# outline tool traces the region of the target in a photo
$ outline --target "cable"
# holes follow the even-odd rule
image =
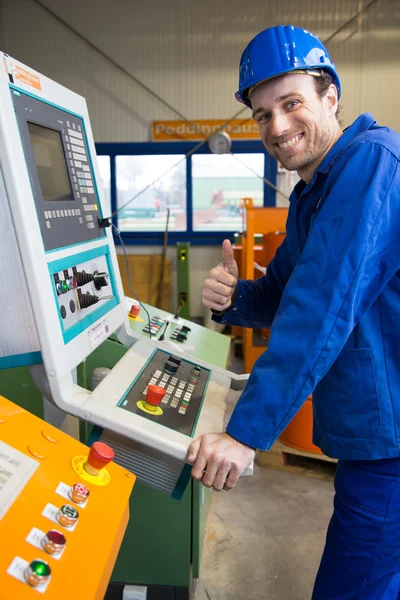
[[[116,215],[145,192],[149,189],[166,175],[174,169],[184,161],[185,161],[208,142],[209,136],[208,138],[204,132],[200,132],[206,138],[200,142],[189,151],[185,156],[155,179],[147,185],[141,190],[121,206],[114,211],[111,216],[112,218]],[[220,131],[229,124],[232,120],[236,119],[239,115],[247,109],[247,107],[241,109],[236,113],[227,121],[220,126],[216,131],[216,132]]]
[[[289,201],[289,197],[273,184],[266,178],[258,173],[237,157],[238,156],[231,152],[229,153],[239,162],[258,177],[261,179],[270,187],[277,193],[281,194],[285,199]]]
[[[127,254],[126,249],[119,231],[117,227],[112,223],[112,228],[114,229],[115,233],[119,239],[125,256],[126,267],[127,271],[128,286],[133,295],[139,303],[146,313],[148,320],[149,335],[150,339],[152,338],[150,322],[152,322],[148,311],[142,303],[133,289],[131,282],[130,273],[129,263]]]

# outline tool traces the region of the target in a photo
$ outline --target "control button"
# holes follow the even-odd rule
[[[83,504],[89,498],[90,492],[88,488],[84,485],[80,483],[78,483],[73,485],[69,492],[69,497],[70,497],[72,501],[76,502],[78,504]]]
[[[51,571],[50,567],[47,562],[37,559],[32,561],[26,569],[24,574],[25,578],[29,585],[34,587],[47,581],[51,575]]]
[[[146,400],[144,404],[146,409],[155,412],[157,408],[166,394],[166,390],[164,388],[165,384],[160,385],[149,385],[146,396]]]
[[[66,539],[63,534],[56,530],[49,530],[42,540],[42,545],[44,550],[49,554],[55,555],[60,554],[64,547],[66,543]]]
[[[131,317],[135,317],[139,314],[141,309],[140,305],[134,304],[133,303],[129,312],[129,316]],[[93,218],[92,215],[91,218]]]
[[[65,281],[59,281],[56,285],[56,289],[58,294],[66,294],[69,290],[68,283]]]
[[[167,373],[174,374],[176,373],[178,369],[178,365],[170,360],[167,360],[164,366],[164,369]]]
[[[77,521],[79,514],[77,510],[71,505],[66,504],[61,507],[56,516],[57,521],[62,525],[66,527],[70,527],[74,525]]]
[[[64,305],[61,305],[60,310],[61,315],[63,319],[65,319],[67,315],[66,309]]]
[[[38,459],[45,459],[47,458],[47,454],[45,449],[41,446],[37,445],[29,445],[28,448],[29,453],[33,456]]]
[[[71,312],[74,313],[75,313],[76,309],[75,301],[71,300],[69,305],[70,307]]]
[[[41,433],[44,438],[48,441],[52,443],[57,443],[60,441],[56,434],[53,432],[57,431],[55,430],[47,428],[45,429],[43,429]]]
[[[84,469],[90,474],[95,476],[110,462],[114,459],[114,452],[112,448],[106,444],[102,442],[94,442],[90,448],[90,449],[87,461],[84,465]]]

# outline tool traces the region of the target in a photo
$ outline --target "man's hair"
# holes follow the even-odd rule
[[[321,75],[318,77],[314,77],[315,84],[318,95],[322,98],[327,94],[330,85],[335,85],[334,81],[330,73],[325,70],[320,70]],[[338,108],[336,114],[336,119],[339,121],[340,106],[338,104]]]

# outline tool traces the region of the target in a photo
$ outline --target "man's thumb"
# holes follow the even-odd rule
[[[225,268],[229,270],[230,269],[235,267],[236,266],[234,258],[233,249],[232,245],[230,241],[230,240],[227,239],[223,241],[222,247],[223,263]]]

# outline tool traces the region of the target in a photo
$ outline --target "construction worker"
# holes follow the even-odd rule
[[[337,117],[341,85],[336,69],[325,47],[314,34],[293,26],[277,26],[261,32],[248,45],[241,58],[237,99],[252,109],[265,149],[287,169],[297,171],[300,178],[291,195],[286,237],[262,278],[255,281],[240,281],[230,242],[223,241],[223,263],[211,270],[203,286],[203,303],[214,311],[217,322],[248,327],[271,327],[268,350],[257,360],[225,432],[205,435],[191,445],[188,456],[194,478],[217,490],[230,489],[254,458],[255,449],[268,450],[307,398],[313,393],[314,428],[313,441],[326,455],[338,458],[334,509],[312,600],[394,600],[400,598],[400,168],[400,136],[386,127],[380,127],[369,113],[363,114],[343,132]]]

